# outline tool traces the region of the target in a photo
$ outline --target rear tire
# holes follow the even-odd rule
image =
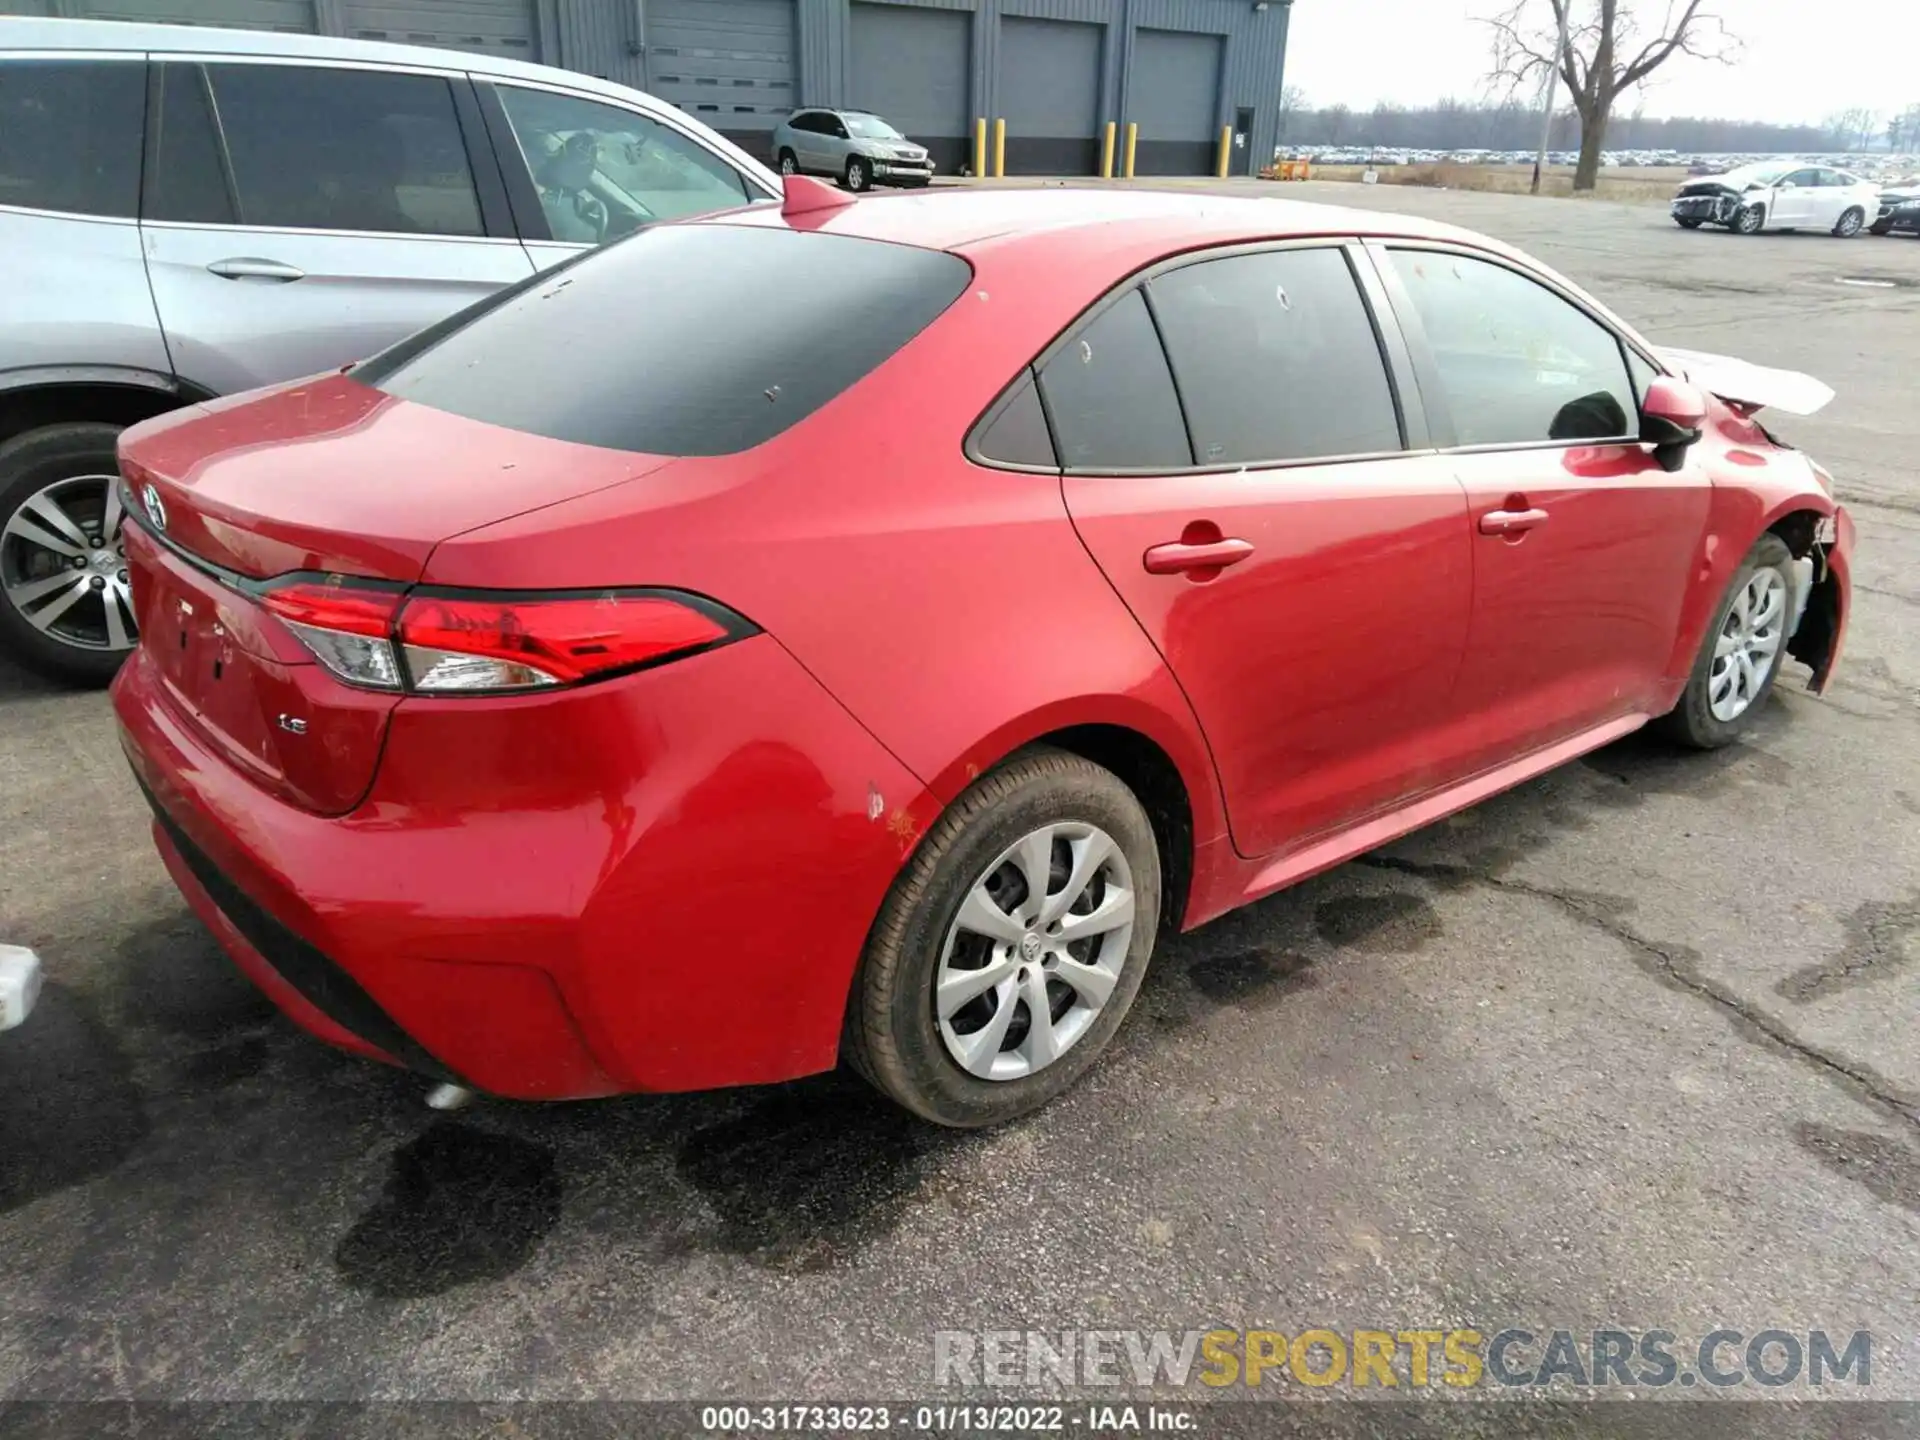
[[[870,189],[872,182],[871,163],[858,155],[848,159],[843,181],[845,188],[856,193],[864,192]]]
[[[1119,1027],[1138,991],[1153,950],[1160,903],[1161,863],[1150,822],[1135,795],[1112,773],[1080,757],[1035,746],[978,779],[940,818],[896,880],[876,919],[849,997],[842,1050],[850,1066],[897,1103],[937,1125],[970,1129],[1001,1123],[1033,1111],[1063,1093],[1091,1067]],[[1001,978],[939,1016],[936,987],[986,968],[999,970]],[[1038,835],[1048,893],[1036,901],[1019,858]],[[1070,943],[1054,933],[1076,916],[1108,918],[1107,927]],[[1045,995],[1053,1046],[1040,1046],[1026,996]],[[983,899],[1000,913],[987,931],[962,924],[963,903],[972,911]],[[1083,984],[1065,978],[1076,965],[1083,978],[1096,966],[1106,993],[1094,1006]],[[1125,933],[1105,908],[1131,895],[1131,922]],[[967,1069],[957,1053],[972,1038],[978,1059]],[[1090,856],[1106,857],[1075,883]],[[1041,905],[1067,907],[1048,920]]]
[[[1891,221],[1877,221],[1869,227],[1870,233],[1875,236],[1884,236],[1890,234],[1892,230]]]
[[[1738,567],[1703,639],[1680,703],[1659,722],[1670,737],[1695,749],[1714,749],[1730,744],[1746,733],[1767,702],[1785,657],[1794,583],[1791,552],[1777,534],[1764,534]],[[1743,599],[1752,601],[1756,593],[1779,597],[1780,610],[1770,627],[1751,623],[1766,616],[1754,606],[1736,616]],[[1743,671],[1737,660],[1740,654],[1752,655],[1756,644],[1771,647],[1762,670],[1755,667]],[[1728,700],[1741,700],[1736,709]]]
[[[1841,216],[1832,233],[1839,238],[1848,239],[1858,235],[1864,227],[1866,219],[1864,210],[1859,207],[1851,207]]]
[[[795,153],[789,148],[782,148],[777,157],[777,168],[783,176],[798,175],[800,171]]]
[[[0,444],[0,650],[38,675],[68,684],[96,687],[108,684],[132,648],[135,637],[130,601],[112,617],[127,645],[112,647],[107,611],[125,592],[124,558],[117,554],[119,533],[100,533],[99,527],[118,506],[112,492],[118,481],[116,443],[121,426],[79,421],[38,428]],[[74,544],[67,527],[76,527],[88,544]],[[59,551],[37,541],[43,535],[63,543]],[[78,596],[57,582],[69,574]],[[71,565],[76,552],[83,564]]]
[[[1759,205],[1750,205],[1741,209],[1732,223],[1731,228],[1737,233],[1743,235],[1757,235],[1764,229],[1766,218],[1764,208]]]

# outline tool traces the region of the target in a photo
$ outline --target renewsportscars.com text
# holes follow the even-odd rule
[[[935,1331],[934,1383],[941,1386],[1007,1386],[1031,1390],[1056,1386],[1299,1386],[1404,1389],[1573,1386],[1647,1389],[1871,1385],[1873,1336],[1864,1330],[1838,1336],[1823,1330],[1718,1328],[1688,1340],[1667,1329],[1538,1330],[1507,1326],[1491,1332],[1477,1329],[1362,1329],[1131,1331]]]

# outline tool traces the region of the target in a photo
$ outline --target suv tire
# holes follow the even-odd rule
[[[130,651],[135,633],[118,533],[100,534],[97,528],[111,509],[111,488],[118,480],[116,445],[121,426],[79,421],[37,428],[0,444],[0,651],[33,672],[69,684],[98,687],[110,681]],[[28,618],[23,606],[41,612],[61,598],[61,592],[34,591],[34,582],[51,580],[63,573],[48,562],[69,557],[38,543],[16,525],[25,506],[52,491],[65,524],[78,526],[91,541],[97,534],[101,545],[79,549],[85,564],[70,573],[92,587],[71,604],[75,617],[44,628]],[[130,641],[125,647],[111,647],[107,611],[124,594],[129,598],[113,622]],[[26,516],[26,529],[42,534],[49,528]],[[100,480],[98,501],[90,494],[94,479]],[[45,499],[36,508],[44,514]]]

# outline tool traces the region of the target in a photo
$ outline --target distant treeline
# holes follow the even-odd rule
[[[1283,108],[1281,145],[1369,146],[1442,150],[1531,150],[1539,143],[1540,111],[1519,102],[1491,103],[1445,100],[1416,108],[1386,103],[1364,111],[1342,105]],[[1657,118],[1614,115],[1607,129],[1606,145],[1609,150],[1663,150],[1707,154],[1730,153],[1833,152],[1849,148],[1839,133],[1826,127],[1687,117]],[[1557,116],[1550,148],[1568,150],[1579,147],[1579,119],[1570,109]]]

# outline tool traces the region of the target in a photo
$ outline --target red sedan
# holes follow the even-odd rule
[[[1660,353],[1583,292],[1500,243],[1415,219],[1268,200],[1061,190],[838,199],[797,180],[786,206],[656,227],[499,296],[350,371],[186,409],[126,433],[122,488],[142,640],[113,697],[166,866],[238,963],[297,1023],[338,1046],[503,1097],[560,1098],[777,1081],[850,1063],[926,1119],[975,1127],[1032,1110],[1083,1074],[1125,1019],[1163,927],[1192,927],[1659,719],[1693,746],[1726,744],[1755,716],[1789,653],[1827,683],[1844,634],[1852,528],[1818,465],[1768,436],[1753,411],[1824,390],[1803,377]]]

